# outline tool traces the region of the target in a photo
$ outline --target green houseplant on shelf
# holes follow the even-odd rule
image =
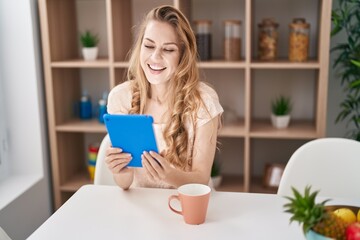
[[[98,55],[98,44],[100,39],[99,38],[97,34],[93,34],[90,30],[86,30],[86,31],[80,34],[80,39],[82,46],[82,53],[85,60],[89,61],[96,60]]]
[[[330,51],[337,54],[334,61],[333,66],[337,71],[337,76],[341,81],[341,85],[346,95],[342,102],[340,104],[340,111],[335,121],[337,123],[341,121],[346,121],[347,125],[347,128],[352,128],[347,132],[346,137],[352,138],[360,142],[360,30],[360,0],[337,0],[337,7],[333,9],[332,16],[333,30],[332,28],[331,36],[342,34],[346,37],[342,37],[343,41],[334,46]]]
[[[278,129],[287,128],[289,124],[291,116],[290,115],[292,109],[292,105],[290,97],[285,97],[287,96],[280,95],[280,96],[273,100],[271,104],[271,113],[272,111],[271,117],[271,121],[273,126]]]

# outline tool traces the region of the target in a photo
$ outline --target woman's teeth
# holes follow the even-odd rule
[[[161,71],[166,69],[166,67],[162,67],[150,65],[148,65],[151,70],[157,71]]]

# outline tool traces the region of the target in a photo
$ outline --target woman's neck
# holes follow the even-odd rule
[[[151,88],[151,100],[160,105],[168,104],[167,103],[169,94],[168,91],[168,87],[164,85],[166,84],[163,84],[159,85],[152,85]]]

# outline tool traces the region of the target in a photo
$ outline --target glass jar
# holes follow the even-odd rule
[[[303,18],[295,18],[291,24],[289,26],[290,33],[289,34],[289,60],[293,62],[302,62],[307,61],[308,57],[309,45],[309,36],[310,24],[306,23],[306,20]]]
[[[211,34],[210,29],[212,22],[208,20],[199,20],[195,21],[195,30],[196,42],[199,56],[201,61],[211,60],[211,44],[212,38]]]
[[[264,18],[260,24],[258,24],[259,30],[258,54],[259,59],[262,60],[268,61],[275,60],[277,57],[277,52],[278,32],[278,28],[279,24],[274,21],[275,20],[268,18]]]
[[[239,20],[225,20],[224,23],[225,27],[224,46],[224,56],[225,60],[230,61],[235,61],[240,60],[241,54],[241,35],[240,31],[241,21]]]

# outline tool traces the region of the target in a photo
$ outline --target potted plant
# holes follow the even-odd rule
[[[292,106],[290,98],[282,95],[279,96],[279,97],[272,101],[271,106],[271,110],[272,112],[271,117],[271,121],[273,126],[280,129],[288,127],[290,120],[290,115],[292,108]]]
[[[89,61],[97,59],[98,53],[98,48],[97,46],[99,42],[99,38],[97,34],[93,34],[91,31],[87,30],[85,32],[80,34],[80,38],[82,46],[82,53],[85,60],[89,60]]]
[[[341,81],[341,85],[346,95],[344,99],[340,104],[340,111],[336,119],[336,123],[340,121],[346,120],[347,124],[347,128],[352,127],[352,129],[347,133],[347,137],[360,141],[360,30],[360,10],[358,1],[348,0],[337,0],[338,3],[332,12],[332,18],[333,28],[330,36],[334,36],[338,34],[344,34],[343,41],[334,46],[330,51],[338,54],[334,61],[333,68],[338,69],[338,76]]]

